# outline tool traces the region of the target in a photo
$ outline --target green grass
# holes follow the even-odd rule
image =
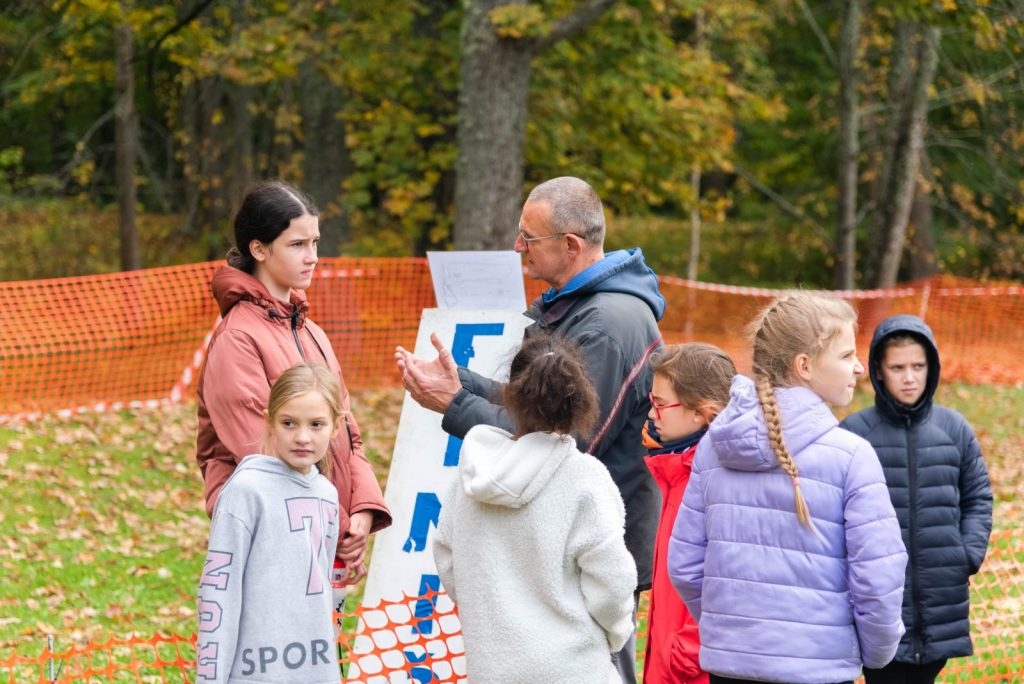
[[[0,510],[0,574],[0,659],[14,650],[33,657],[44,650],[48,634],[56,636],[56,650],[135,635],[191,635],[195,630],[195,604],[199,575],[205,555],[210,522],[204,512],[201,478],[194,459],[196,424],[194,403],[156,409],[63,417],[52,416],[27,424],[0,426],[0,478],[4,502]],[[359,393],[367,454],[384,483],[400,407],[401,390]],[[350,606],[358,605],[360,591],[349,597]]]
[[[194,459],[195,405],[186,404],[155,409],[97,415],[84,414],[68,418],[51,417],[28,424],[0,426],[0,471],[4,502],[0,510],[0,573],[0,659],[16,649],[22,655],[35,656],[45,649],[47,634],[56,636],[55,650],[134,635],[173,634],[188,636],[195,631],[195,596],[209,529],[202,502],[202,485]],[[996,527],[1020,528],[1024,487],[1020,454],[1024,452],[1024,388],[953,385],[940,388],[939,401],[961,411],[976,428],[991,473],[996,494]],[[363,431],[368,454],[384,483],[402,399],[400,388],[353,393],[354,410]],[[859,391],[851,410],[867,405],[871,396]],[[359,593],[349,598],[349,606],[357,605]]]
[[[0,586],[0,646],[40,651],[47,634],[55,634],[63,647],[132,634],[177,633],[187,635],[193,632],[195,589],[204,555],[208,523],[201,504],[201,483],[188,446],[195,444],[194,420],[185,406],[165,410],[104,415],[84,415],[71,419],[54,418],[24,426],[0,428],[0,475],[3,479],[5,504],[0,519],[6,551],[0,564],[5,580]]]

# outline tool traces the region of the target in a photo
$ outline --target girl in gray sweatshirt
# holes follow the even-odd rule
[[[329,469],[328,443],[343,423],[338,377],[325,367],[301,364],[283,372],[273,385],[268,402],[264,453],[244,458],[219,495],[212,519],[208,551],[199,586],[196,682],[265,682],[315,684],[337,684],[340,674],[335,645],[331,574],[339,534],[337,491],[324,471]]]

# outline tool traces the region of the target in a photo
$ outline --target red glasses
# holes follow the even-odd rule
[[[661,421],[662,417],[661,412],[666,409],[681,407],[683,404],[679,402],[670,404],[658,404],[655,400],[653,394],[649,392],[648,394],[652,408],[654,409],[657,419]]]

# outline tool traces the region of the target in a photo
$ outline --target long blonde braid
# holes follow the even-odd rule
[[[799,354],[815,357],[827,348],[848,324],[856,325],[856,312],[848,302],[837,298],[808,292],[792,291],[781,295],[761,312],[747,330],[752,341],[754,378],[760,403],[765,417],[770,443],[780,465],[793,480],[796,512],[801,524],[813,530],[808,507],[801,491],[797,466],[783,440],[781,420],[774,388],[792,386],[792,362]]]
[[[789,474],[793,481],[796,513],[799,520],[805,527],[812,528],[809,510],[799,485],[798,469],[782,438],[781,417],[779,411],[773,386],[766,376],[756,376],[756,388],[765,418],[768,431],[769,441],[781,467]]]

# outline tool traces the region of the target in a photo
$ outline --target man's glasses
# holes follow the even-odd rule
[[[533,242],[540,241],[548,239],[560,237],[565,235],[565,233],[557,233],[549,235],[534,237],[530,237],[525,234],[521,228],[518,233],[518,237],[528,244]]]
[[[652,393],[649,392],[648,394],[652,408],[654,409],[658,421],[662,419],[662,411],[671,408],[681,407],[683,404],[679,402],[670,404],[658,404],[655,399]]]
[[[567,235],[572,235],[583,239],[582,236],[575,233],[556,233],[548,235],[533,237],[527,236],[521,227],[518,232],[518,238],[528,245],[533,242],[566,236]]]

